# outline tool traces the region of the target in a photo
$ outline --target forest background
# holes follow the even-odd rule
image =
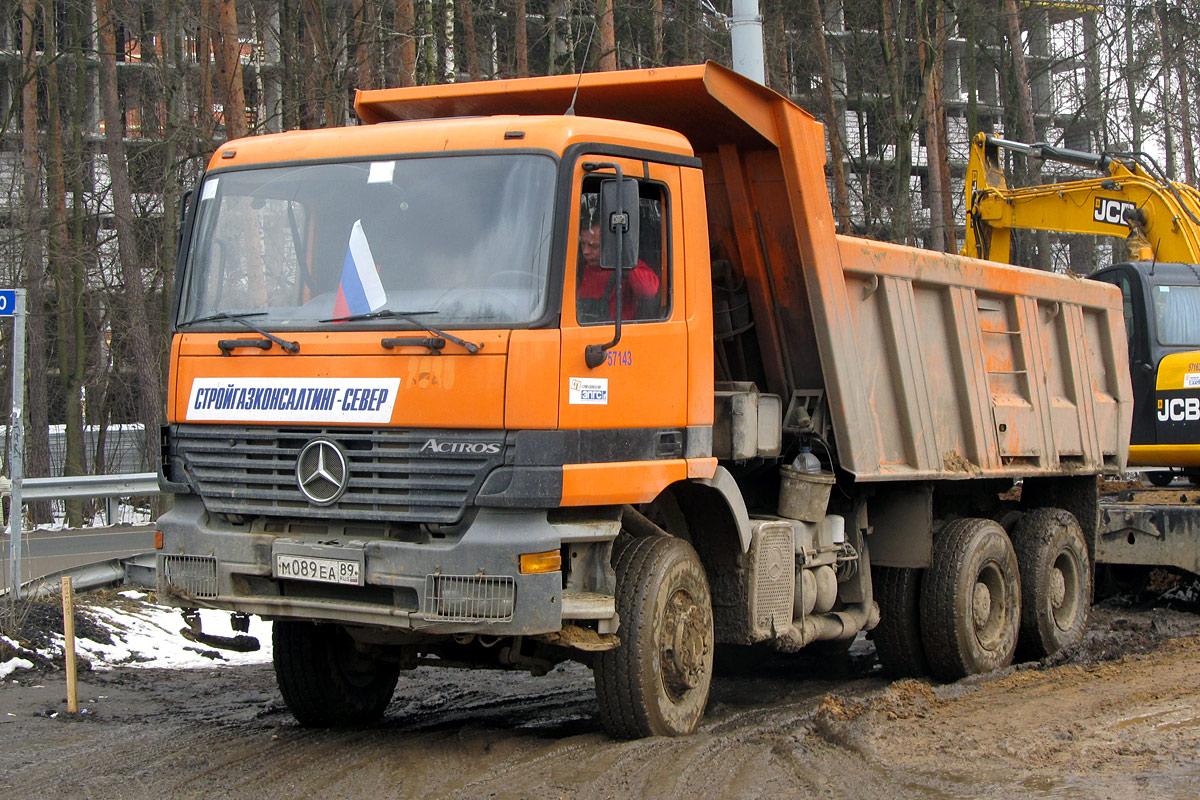
[[[353,124],[354,89],[699,63],[707,59],[730,65],[730,0],[27,0],[0,0],[0,242],[0,285],[28,289],[26,476],[71,475],[156,469],[164,402],[169,312],[181,203],[216,146],[227,139],[276,131]],[[1001,0],[762,0],[767,83],[828,123],[828,183],[840,231],[957,252],[963,228],[963,173],[970,134],[983,129],[1025,142],[1046,141],[1082,150],[1147,150],[1170,176],[1195,185],[1197,116],[1192,97],[1200,78],[1200,1],[1108,0],[1090,3]],[[1032,236],[1016,250],[1025,265],[1084,273],[1106,261],[1107,243]],[[1017,185],[1064,177],[1016,159],[1006,166]],[[0,332],[0,397],[10,398],[11,325]],[[39,522],[49,519],[49,505],[33,504],[29,513]],[[72,524],[85,518],[78,502],[65,509]]]

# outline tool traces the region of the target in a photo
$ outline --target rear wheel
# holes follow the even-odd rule
[[[1119,594],[1129,594],[1136,595],[1146,590],[1149,584],[1150,568],[1145,566],[1137,565],[1097,564],[1095,573],[1094,590],[1094,598],[1097,602]]]
[[[681,539],[665,536],[636,537],[615,550],[616,596],[621,646],[599,654],[593,664],[601,721],[612,736],[634,738],[655,735],[685,735],[693,732],[704,714],[713,672],[714,637],[710,594],[704,570],[693,548]]]
[[[1081,640],[1086,629],[1092,589],[1090,562],[1081,526],[1073,515],[1062,509],[1044,508],[1028,511],[1015,526],[1012,537],[1021,578],[1022,611],[1018,645],[1023,657],[1037,659],[1050,655]]]
[[[1175,473],[1171,470],[1154,470],[1143,473],[1147,480],[1155,487],[1166,487],[1175,479]]]
[[[276,621],[273,625],[273,656],[278,685],[286,705],[298,722],[307,727],[363,726],[379,719],[394,694],[400,667],[360,653],[351,637],[341,626],[297,621]]]
[[[887,673],[893,677],[919,677],[928,674],[929,668],[921,635],[920,604],[921,569],[886,567],[876,567],[872,569],[873,592],[880,608],[880,623],[871,633],[879,661]]]
[[[931,566],[923,576],[921,589],[922,639],[932,674],[943,680],[956,680],[967,675],[987,672],[1010,664],[1016,647],[1021,603],[1019,570],[1012,544],[1001,526],[993,520],[970,518],[957,520],[946,526],[934,541]]]

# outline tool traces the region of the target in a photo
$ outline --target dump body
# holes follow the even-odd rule
[[[1124,468],[1131,416],[1131,399],[1119,297],[1109,287],[1083,280],[837,235],[826,190],[824,126],[777,94],[712,64],[703,66],[641,71],[358,92],[355,109],[365,122],[472,115],[553,113],[567,109],[578,83],[575,111],[581,115],[643,123],[678,131],[690,141],[703,165],[710,245],[715,259],[728,259],[750,293],[759,361],[734,379],[757,379],[762,389],[784,397],[826,395],[840,466],[862,481],[1097,473]]]

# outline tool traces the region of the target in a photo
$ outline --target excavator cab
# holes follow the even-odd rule
[[[1091,274],[1091,278],[1116,285],[1122,292],[1135,406],[1131,443],[1131,464],[1183,467],[1190,477],[1200,477],[1200,400],[1200,268],[1195,264],[1139,261],[1114,265]]]

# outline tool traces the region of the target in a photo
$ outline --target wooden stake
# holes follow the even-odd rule
[[[67,712],[72,713],[78,713],[78,709],[75,640],[72,585],[70,576],[63,576],[61,580],[64,630],[64,650],[67,686]]]

